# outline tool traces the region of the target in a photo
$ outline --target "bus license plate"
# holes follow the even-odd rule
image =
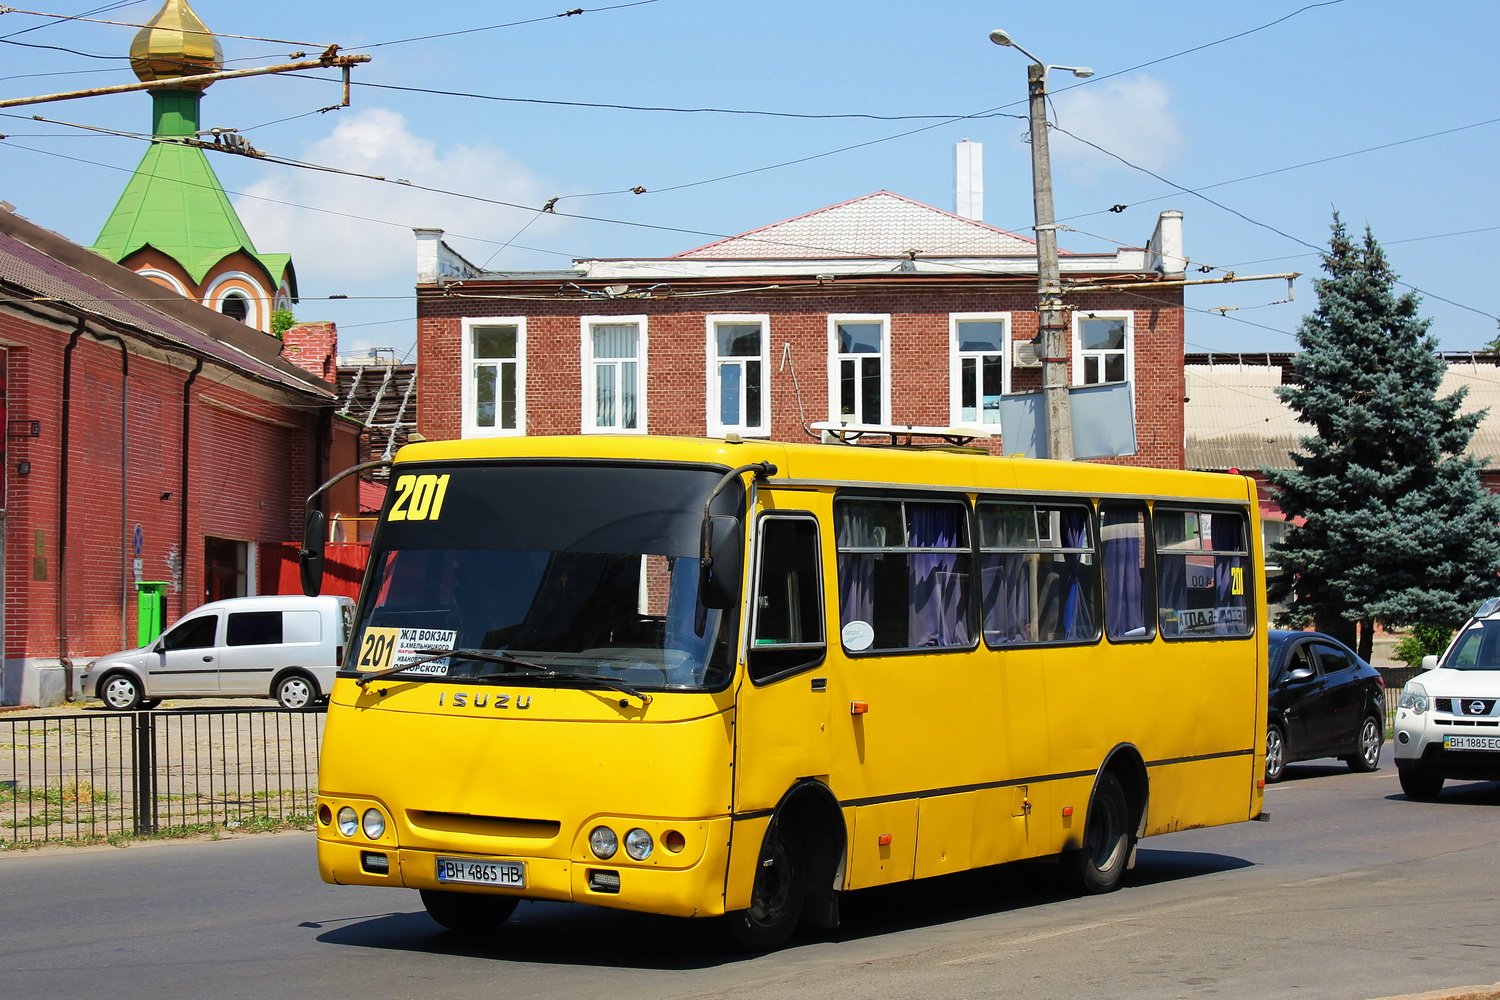
[[[1464,735],[1447,735],[1444,740],[1445,749],[1458,750],[1500,751],[1500,737],[1494,736]]]
[[[526,884],[524,861],[489,861],[471,858],[447,857],[438,856],[436,860],[436,878],[439,883],[456,883],[514,888],[524,888]]]

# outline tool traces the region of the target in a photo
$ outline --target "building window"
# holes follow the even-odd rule
[[[963,426],[1000,425],[1000,397],[1009,391],[1009,316],[1004,314],[955,314],[950,317],[950,345],[951,363],[950,386],[950,423]]]
[[[832,364],[830,383],[830,419],[855,424],[880,424],[886,421],[889,411],[889,317],[884,315],[847,315],[829,317]]]
[[[221,298],[219,305],[219,311],[223,314],[242,323],[245,322],[250,312],[250,305],[248,300],[244,295],[232,293]]]
[[[524,387],[525,318],[464,320],[463,365],[466,380],[463,389],[463,436],[468,437],[525,433]]]
[[[1078,385],[1093,385],[1131,381],[1131,373],[1133,368],[1132,351],[1131,318],[1129,314],[1106,314],[1087,312],[1075,315],[1073,343],[1074,383]]]
[[[707,317],[708,357],[708,433],[715,436],[730,432],[753,436],[767,436],[769,432],[768,349],[769,325],[767,316],[721,316]]]
[[[647,425],[645,399],[647,343],[645,315],[622,317],[584,317],[582,321],[583,395],[582,432],[627,432],[644,433]]]

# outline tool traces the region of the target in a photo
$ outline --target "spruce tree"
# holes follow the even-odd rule
[[[1374,625],[1456,627],[1485,597],[1500,596],[1500,498],[1489,493],[1480,479],[1481,461],[1464,454],[1483,413],[1460,414],[1465,389],[1444,397],[1438,394],[1445,366],[1413,293],[1395,294],[1396,278],[1369,229],[1358,245],[1335,212],[1329,251],[1322,257],[1326,276],[1314,281],[1319,303],[1298,328],[1299,353],[1292,364],[1295,384],[1280,386],[1279,395],[1315,433],[1301,439],[1290,470],[1266,470],[1273,497],[1288,517],[1288,531],[1276,557],[1285,572],[1271,585],[1270,598],[1288,604],[1277,623],[1301,628],[1309,623],[1344,640],[1370,659]]]

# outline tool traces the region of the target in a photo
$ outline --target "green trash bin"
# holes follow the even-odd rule
[[[164,631],[164,621],[166,592],[169,584],[165,582],[138,582],[136,586],[138,594],[138,646],[143,647],[155,640]]]

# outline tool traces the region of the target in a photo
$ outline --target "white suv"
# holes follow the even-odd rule
[[[1401,692],[1395,724],[1395,759],[1402,789],[1411,799],[1430,800],[1437,798],[1446,779],[1500,780],[1500,598],[1486,600],[1456,636],[1442,657],[1426,656],[1423,661],[1424,672],[1409,680]]]

